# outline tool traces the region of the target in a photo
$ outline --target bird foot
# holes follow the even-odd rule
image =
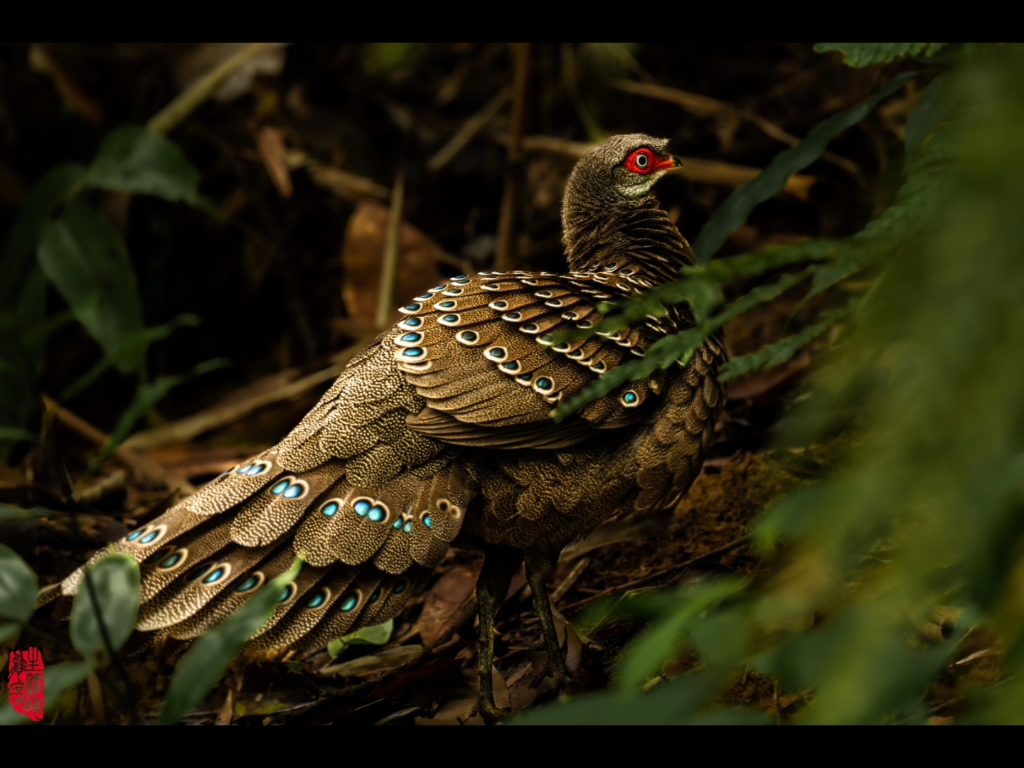
[[[474,708],[470,713],[470,717],[479,714],[487,724],[493,725],[510,715],[512,711],[502,709],[496,706],[496,704],[485,695],[481,694]]]
[[[550,679],[556,688],[560,691],[566,687],[571,680],[571,676],[560,653],[556,655],[549,654],[547,663],[533,679],[530,684],[530,688],[535,688],[539,686],[545,678]]]

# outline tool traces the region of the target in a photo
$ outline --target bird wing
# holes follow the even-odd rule
[[[504,448],[557,448],[583,441],[596,430],[623,427],[641,419],[650,400],[662,391],[665,375],[660,370],[647,379],[627,384],[582,408],[577,415],[557,425],[551,417],[552,408],[586,389],[602,375],[634,357],[642,357],[658,338],[676,329],[653,317],[612,334],[562,340],[568,334],[597,326],[603,318],[598,305],[648,288],[641,279],[609,272],[560,275],[542,272],[484,273],[468,278],[464,276],[432,289],[400,310],[407,316],[392,333],[397,365],[428,406],[406,422],[414,430],[452,444]]]

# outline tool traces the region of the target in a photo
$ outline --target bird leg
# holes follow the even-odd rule
[[[553,572],[557,561],[557,555],[545,550],[534,550],[526,555],[526,570],[528,582],[533,592],[535,612],[540,622],[547,652],[547,660],[545,668],[539,672],[532,682],[531,687],[537,687],[545,677],[550,677],[560,690],[570,681],[570,675],[561,652],[546,583]]]
[[[509,713],[496,707],[493,692],[494,630],[495,614],[506,596],[512,577],[520,562],[520,556],[508,549],[488,548],[476,588],[479,618],[479,692],[477,711],[489,723],[496,722]]]

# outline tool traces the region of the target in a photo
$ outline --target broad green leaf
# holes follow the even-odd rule
[[[107,354],[113,354],[128,338],[142,330],[142,312],[135,274],[126,250],[118,235],[104,218],[83,202],[75,201],[68,205],[62,216],[43,225],[38,255],[41,268],[67,302],[75,316],[90,332]],[[141,354],[120,363],[118,369],[125,373],[139,370],[143,361]]]
[[[64,390],[61,396],[61,402],[68,402],[95,382],[106,370],[144,354],[151,344],[166,338],[182,327],[199,327],[200,321],[196,315],[186,313],[179,316],[169,323],[151,328],[146,328],[130,336],[112,353],[104,356],[93,368]]]
[[[43,332],[46,327],[46,302],[47,284],[46,279],[38,265],[33,265],[23,286],[15,312],[16,324],[29,357],[29,361],[32,372],[35,376],[41,368],[47,334]]]
[[[228,367],[231,362],[224,358],[216,358],[199,364],[187,373],[160,377],[139,387],[133,401],[122,415],[111,434],[110,439],[95,459],[90,464],[89,470],[93,471],[105,461],[121,443],[127,439],[137,421],[153,408],[174,388],[192,379],[212,371]]]
[[[22,558],[9,548],[0,543],[0,643],[17,633],[28,621],[33,613],[38,584],[35,574]]]
[[[923,55],[930,57],[944,48],[948,43],[819,43],[814,46],[815,53],[824,53],[837,51],[843,54],[845,63],[851,67],[862,68],[879,64],[888,63],[898,58],[913,57]]]
[[[780,192],[790,177],[818,159],[835,136],[857,124],[871,113],[880,102],[895,93],[918,73],[904,73],[895,78],[859,105],[829,118],[813,128],[799,145],[779,153],[759,176],[735,190],[700,232],[693,246],[699,265],[707,264],[720,249],[730,235],[743,225],[755,207]]]
[[[35,384],[30,357],[21,340],[19,332],[14,326],[13,317],[9,314],[0,318],[0,322],[7,320],[6,327],[0,325],[0,406],[0,425],[3,430],[0,434],[0,460],[6,460],[7,453],[14,444],[30,437],[35,440],[35,434],[25,428],[36,398]]]
[[[331,658],[335,658],[346,649],[354,645],[385,645],[392,636],[394,623],[392,618],[383,624],[365,627],[347,635],[332,641],[328,646],[328,652]]]
[[[33,187],[8,236],[0,263],[0,275],[4,276],[0,284],[0,307],[8,307],[12,305],[22,286],[31,267],[31,258],[36,249],[42,225],[78,184],[84,172],[84,168],[74,164],[66,164],[54,168],[44,175]]]
[[[64,516],[68,514],[40,507],[35,507],[28,509],[13,506],[5,504],[0,504],[0,521],[17,519],[32,518],[47,518],[51,519]]]
[[[229,618],[196,641],[182,659],[170,683],[160,716],[160,724],[170,724],[179,721],[204,699],[245,643],[266,624],[284,595],[286,587],[296,578],[301,568],[302,560],[297,557],[291,568],[262,588]]]
[[[128,639],[135,625],[139,604],[140,571],[138,563],[126,554],[111,554],[92,566],[80,584],[71,610],[70,634],[73,645],[90,663],[109,663],[107,641],[115,654]],[[95,603],[89,585],[90,581],[95,593]]]
[[[86,678],[93,668],[89,663],[78,661],[70,661],[46,666],[44,684],[47,707],[52,707],[64,693],[84,682]],[[9,702],[5,696],[0,708],[0,726],[15,725],[26,725],[33,722],[26,717],[14,711]]]
[[[177,146],[168,139],[150,132],[139,126],[124,126],[113,131],[104,141],[95,160],[85,173],[83,181],[90,186],[117,191],[158,196],[170,201],[180,201],[208,210],[212,205],[198,191],[200,175]]]

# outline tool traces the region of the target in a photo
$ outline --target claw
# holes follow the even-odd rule
[[[492,725],[498,723],[504,718],[510,715],[512,711],[499,708],[482,693],[470,714],[471,717],[479,713],[486,723]]]
[[[549,678],[560,692],[571,682],[571,675],[566,667],[564,659],[561,654],[553,655],[549,655],[549,660],[545,666],[533,679],[530,684],[530,688],[537,688],[545,678]]]

